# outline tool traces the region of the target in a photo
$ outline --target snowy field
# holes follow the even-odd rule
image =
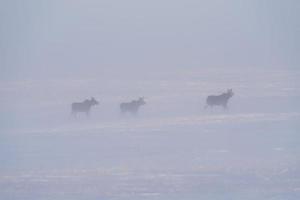
[[[143,75],[138,78],[100,79],[95,78],[73,79],[10,81],[1,81],[0,97],[0,200],[117,200],[121,199],[136,200],[146,199],[173,200],[230,200],[234,199],[251,200],[300,200],[300,97],[299,70],[278,69],[258,70],[213,69],[204,71],[185,70],[156,75]],[[204,109],[206,95],[222,93],[231,87],[235,94],[229,102],[229,108],[226,112],[222,108]],[[81,101],[92,96],[101,102],[93,109],[89,119],[82,115],[76,118],[70,117],[70,103]],[[144,96],[147,104],[141,108],[138,116],[120,116],[119,103],[138,98]]]

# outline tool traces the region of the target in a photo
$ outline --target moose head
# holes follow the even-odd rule
[[[232,97],[234,94],[232,89],[228,89],[227,92],[227,94],[230,96],[228,97]]]
[[[138,101],[140,105],[145,105],[146,103],[144,99],[144,97],[140,97]]]
[[[90,101],[91,105],[98,105],[100,103],[93,97],[91,97]]]

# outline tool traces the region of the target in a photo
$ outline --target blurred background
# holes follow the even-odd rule
[[[298,200],[300,196],[299,135],[300,101],[299,16],[300,2],[296,0],[250,0],[171,1],[103,0],[62,0],[42,1],[0,0],[0,199],[86,199],[233,199],[278,200],[285,199]],[[207,95],[219,95],[231,88],[235,94],[229,101],[227,110],[217,106],[211,109],[205,109]],[[92,107],[89,119],[82,112],[76,117],[71,115],[71,103],[81,102],[92,97],[99,101],[99,105]],[[123,102],[128,102],[145,96],[146,105],[140,107],[138,115],[121,115],[119,105]]]

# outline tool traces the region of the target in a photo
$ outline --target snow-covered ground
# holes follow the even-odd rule
[[[185,70],[148,76],[142,75],[138,78],[99,79],[95,78],[79,79],[60,79],[13,81],[2,81],[0,88],[0,199],[44,200],[129,199],[198,199],[225,200],[229,199],[274,200],[300,200],[300,86],[299,81],[300,71],[284,69],[238,70],[233,68],[221,70]],[[74,118],[70,116],[70,103],[77,101],[81,101],[92,96],[100,101],[100,105],[92,109],[91,117],[87,119],[84,115]],[[229,103],[229,108],[226,112],[222,108],[204,109],[206,95],[222,93],[231,87],[235,94]],[[143,95],[148,103],[141,108],[138,116],[120,116],[118,103],[131,100]]]

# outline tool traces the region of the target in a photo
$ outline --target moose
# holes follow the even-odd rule
[[[131,113],[132,114],[137,114],[138,111],[140,106],[145,105],[146,103],[143,97],[141,97],[137,100],[133,100],[130,102],[125,102],[120,104],[120,109],[122,114],[126,113],[127,112]]]
[[[93,97],[90,98],[92,99],[87,99],[82,102],[76,102],[71,104],[71,111],[72,109],[71,113],[73,116],[77,116],[75,115],[80,112],[86,113],[87,116],[89,116],[90,110],[92,106],[97,105],[100,103]]]
[[[208,96],[206,100],[206,104],[205,108],[207,108],[209,105],[211,109],[214,106],[221,106],[225,109],[227,109],[228,100],[235,94],[233,93],[232,89],[228,89],[227,92],[223,93],[219,95],[212,95]]]

